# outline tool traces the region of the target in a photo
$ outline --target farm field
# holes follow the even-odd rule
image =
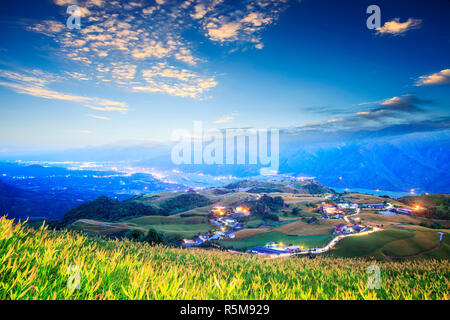
[[[292,236],[276,231],[272,231],[254,235],[241,240],[231,240],[221,241],[221,245],[227,247],[231,247],[236,249],[249,248],[256,246],[264,246],[268,242],[273,242],[296,245],[302,246],[306,248],[320,247],[324,246],[327,242],[331,240],[331,235],[298,236]]]
[[[374,262],[363,259],[336,258],[318,257],[314,259],[301,258],[269,260],[254,256],[243,256],[217,251],[173,249],[128,241],[107,241],[70,232],[54,232],[43,228],[36,230],[13,224],[11,220],[0,218],[0,264],[2,268],[0,275],[0,299],[7,299],[389,299],[449,299],[448,292],[450,269],[448,260],[377,262],[381,272],[381,289],[375,290],[367,288],[367,268]],[[68,289],[67,282],[74,267],[80,273],[79,289]]]
[[[78,220],[71,225],[71,229],[78,230],[82,230],[90,234],[107,235],[115,235],[120,231],[136,229],[146,232],[151,228],[165,235],[179,235],[186,238],[194,237],[196,235],[200,233],[204,233],[212,229],[212,226],[208,223],[206,219],[199,217],[181,218],[177,216],[168,217],[160,216],[148,216],[127,220],[121,223],[114,223],[91,220]]]
[[[132,229],[138,229],[144,232],[153,229],[165,236],[177,236],[183,239],[192,239],[196,236],[217,229],[209,221],[211,209],[215,206],[235,207],[244,201],[251,199],[258,199],[265,194],[282,197],[287,206],[274,213],[278,216],[279,221],[267,220],[258,215],[252,215],[244,222],[244,228],[234,233],[234,238],[221,240],[219,244],[225,248],[245,250],[271,242],[298,245],[308,248],[322,247],[332,239],[334,229],[337,224],[348,223],[343,219],[321,219],[319,213],[313,212],[314,207],[327,198],[315,195],[280,192],[257,193],[215,188],[197,192],[211,203],[206,206],[200,206],[167,216],[157,215],[134,217],[116,222],[106,222],[91,220],[87,223],[79,220],[72,224],[73,229],[83,230],[90,234],[117,236],[118,231],[124,233]],[[420,255],[424,257],[448,257],[450,253],[447,249],[445,238],[441,248],[437,248],[432,252],[422,252],[434,248],[439,242],[438,230],[434,230],[418,225],[425,220],[418,217],[405,215],[386,215],[376,214],[374,209],[362,209],[358,216],[362,225],[381,226],[385,231],[362,237],[354,237],[342,240],[327,255],[335,257],[371,257],[381,260],[391,259],[388,257],[404,257]],[[192,195],[192,192],[166,192],[157,194],[138,196],[135,201],[160,207],[178,197]],[[379,203],[387,200],[386,198],[356,193],[343,195],[346,200],[362,203]],[[300,216],[292,215],[292,208],[300,208]],[[315,223],[307,223],[310,217],[318,219]],[[449,222],[443,222],[443,226],[450,226]],[[398,205],[397,201],[391,199],[390,202]]]
[[[357,257],[373,258],[381,260],[387,260],[391,256],[407,256],[417,254],[425,250],[433,248],[439,244],[439,234],[435,231],[422,231],[406,229],[388,229],[383,231],[360,237],[352,237],[346,238],[339,242],[327,255],[337,257]],[[443,245],[439,254],[434,256],[437,258],[440,257],[447,258],[450,254],[447,245]],[[448,233],[444,238],[444,243],[448,243]]]

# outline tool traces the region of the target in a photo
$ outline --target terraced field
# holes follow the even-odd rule
[[[389,260],[391,256],[409,256],[421,253],[423,251],[436,247],[439,243],[439,234],[435,231],[422,231],[406,229],[390,229],[364,236],[358,237],[352,237],[346,238],[339,242],[327,255],[337,257],[358,257],[373,258],[381,260]],[[423,257],[449,258],[450,252],[448,245],[448,232],[444,239],[444,244],[437,255],[432,253],[428,254]]]

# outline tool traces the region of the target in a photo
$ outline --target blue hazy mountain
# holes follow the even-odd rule
[[[432,131],[432,125],[426,124],[423,132],[416,126],[411,133],[409,126],[395,126],[378,130],[356,131],[358,132],[346,131],[328,133],[316,130],[300,131],[294,128],[280,132],[280,162],[279,173],[295,176],[311,176],[324,185],[332,187],[390,190],[408,192],[413,188],[417,192],[450,193],[450,134],[448,130]],[[130,143],[129,145],[121,145],[54,152],[13,155],[21,159],[65,161],[69,160],[96,161],[109,161],[113,160],[132,161],[134,166],[144,168],[157,168],[163,170],[177,169],[183,172],[208,174],[212,176],[232,175],[240,178],[258,176],[261,165],[174,165],[170,158],[171,144],[143,145]]]
[[[89,170],[70,170],[60,167],[46,167],[39,165],[27,165],[14,163],[0,162],[0,215],[7,214],[11,217],[23,219],[27,217],[34,219],[58,219],[67,211],[85,202],[93,200],[101,196],[106,196],[120,200],[125,200],[137,194],[185,189],[186,187],[171,183],[166,183],[153,177],[149,174],[138,173],[134,174],[126,174],[118,172]]]

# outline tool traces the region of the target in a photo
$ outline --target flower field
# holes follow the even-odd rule
[[[43,225],[38,231],[2,217],[0,221],[0,299],[237,299],[448,299],[450,268],[449,260],[416,260],[397,262],[377,262],[354,258],[333,258],[329,257],[276,259],[271,260],[258,257],[211,250],[183,249],[169,248],[122,240],[109,241],[85,236],[74,232],[59,232],[47,230]],[[367,285],[368,276],[367,268],[374,263],[380,268],[380,289],[369,289]]]

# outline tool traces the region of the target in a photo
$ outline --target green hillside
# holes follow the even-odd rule
[[[0,218],[0,299],[195,299],[436,299],[449,300],[448,289],[450,274],[449,262],[431,259],[427,261],[377,262],[381,272],[381,288],[377,290],[367,288],[367,269],[373,262],[367,260],[317,257],[316,259],[300,258],[267,260],[258,257],[215,251],[174,249],[127,241],[107,241],[70,232],[54,232],[43,228],[36,230],[13,224],[11,220]],[[79,274],[79,289],[75,288]]]
[[[170,193],[170,196],[164,198],[158,195],[146,196],[138,196],[121,202],[113,200],[103,196],[93,201],[85,203],[75,208],[68,211],[61,220],[62,225],[66,226],[80,219],[93,219],[107,221],[119,221],[130,217],[149,216],[153,216],[157,215],[166,216],[190,210],[198,207],[202,207],[214,203],[210,199],[202,195],[195,193],[186,193],[184,194]],[[156,199],[158,201],[151,201]]]
[[[440,248],[436,248],[439,245],[439,234],[435,231],[425,231],[410,229],[389,229],[361,237],[352,237],[346,238],[339,242],[326,256],[343,257],[359,257],[374,258],[378,260],[387,260],[403,258],[425,258],[430,257],[448,259],[450,252],[448,245],[448,233],[444,236],[442,244]],[[436,249],[436,252],[426,252],[427,250]]]
[[[421,216],[429,218],[449,220],[450,218],[450,194],[428,194],[430,195],[410,196],[406,196],[399,199],[401,202],[413,207],[418,205],[424,208],[424,210],[421,210],[416,213]]]
[[[233,183],[232,183],[224,187],[227,189],[245,189],[246,192],[253,193],[269,193],[282,192],[298,194],[315,194],[334,193],[333,190],[318,183],[314,181],[270,181],[248,180],[245,180]]]

